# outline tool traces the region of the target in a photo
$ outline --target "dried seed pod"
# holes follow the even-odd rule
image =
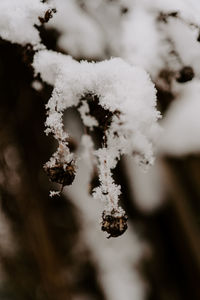
[[[109,214],[104,211],[102,215],[102,228],[101,226],[102,231],[106,231],[109,235],[107,238],[113,237],[117,237],[123,234],[127,229],[128,228],[127,223],[128,218],[126,214],[119,216],[116,214],[115,210],[111,210],[113,211]]]
[[[67,164],[57,162],[56,164],[50,167],[46,165],[45,164],[44,169],[48,176],[51,182],[56,182],[63,185],[63,186],[67,185],[71,185],[75,177],[75,167],[73,162],[71,162]]]
[[[179,73],[176,79],[176,81],[180,83],[184,83],[188,81],[191,81],[192,80],[194,76],[194,72],[192,68],[193,67],[187,66],[186,66],[182,68]]]

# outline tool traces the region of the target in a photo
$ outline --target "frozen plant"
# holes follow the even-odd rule
[[[1,11],[0,15],[3,23],[8,25],[4,28],[2,23],[0,34],[2,38],[24,46],[28,44],[34,56],[32,65],[36,75],[40,74],[42,80],[53,86],[53,91],[47,105],[46,134],[52,133],[58,144],[57,150],[46,164],[44,168],[51,181],[59,183],[63,187],[72,184],[76,173],[76,155],[69,150],[69,134],[64,130],[63,121],[63,114],[69,107],[76,107],[82,120],[85,131],[89,137],[96,126],[102,132],[97,146],[88,148],[93,161],[93,174],[98,169],[99,185],[93,188],[92,193],[95,199],[100,199],[104,204],[102,229],[114,237],[122,234],[127,228],[127,216],[119,204],[121,189],[120,185],[116,184],[113,178],[113,170],[116,166],[121,156],[126,154],[134,155],[139,164],[145,168],[153,163],[153,144],[159,130],[157,122],[160,115],[156,108],[156,94],[154,86],[146,72],[139,67],[135,67],[119,58],[114,58],[95,63],[84,61],[79,62],[69,56],[48,50],[41,43],[38,29],[41,25],[49,20],[55,11],[53,5],[38,0],[34,1],[23,0],[17,1],[7,1],[3,0],[0,5]],[[80,14],[80,7],[70,2],[76,13]],[[85,27],[92,19],[87,17],[85,12]],[[99,43],[101,44],[101,34],[99,34]],[[51,192],[51,196],[59,194]],[[100,56],[98,52],[93,56]],[[102,44],[102,49],[106,48]]]
[[[120,186],[115,183],[113,177],[112,172],[121,156],[125,154],[134,155],[139,164],[145,167],[152,164],[154,160],[153,153],[153,143],[159,130],[157,122],[160,115],[156,108],[156,93],[153,85],[148,75],[144,70],[130,65],[119,58],[116,58],[96,63],[83,61],[79,63],[68,56],[59,54],[55,52],[46,50],[42,50],[35,54],[33,65],[36,74],[40,73],[42,79],[49,84],[54,86],[52,95],[48,102],[47,106],[46,134],[52,133],[58,144],[58,148],[49,161],[45,164],[45,169],[51,180],[59,183],[63,185],[67,185],[71,184],[75,176],[76,169],[75,162],[75,155],[71,153],[68,144],[69,135],[64,131],[63,120],[63,113],[70,107],[76,107],[79,112],[86,132],[89,136],[95,127],[101,128],[102,135],[100,138],[100,147],[96,149],[88,147],[91,156],[97,158],[93,160],[93,166],[97,164],[100,185],[92,190],[94,198],[99,199],[104,203],[105,207],[103,214],[102,230],[107,231],[112,237],[121,235],[127,228],[127,217],[124,210],[119,206]]]

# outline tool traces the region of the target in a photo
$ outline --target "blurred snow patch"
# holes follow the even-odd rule
[[[58,41],[58,46],[74,57],[78,58],[82,57],[86,58],[93,59],[104,56],[104,52],[105,48],[104,39],[101,31],[98,25],[92,17],[79,7],[78,3],[74,0],[54,0],[49,2],[54,4],[57,10],[57,12],[47,26],[48,27],[57,29],[60,33]]]
[[[0,0],[0,37],[13,43],[17,43],[23,45],[25,45],[29,43],[33,45],[37,45],[40,43],[40,39],[39,32],[35,26],[36,25],[41,25],[40,20],[39,22],[39,17],[44,17],[46,10],[53,8],[46,3],[44,3],[39,0]]]
[[[148,172],[144,172],[135,162],[133,158],[127,155],[124,159],[130,186],[132,194],[134,197],[134,201],[138,208],[145,212],[150,213],[160,206],[163,203],[165,195],[165,189],[163,181],[163,175],[162,168],[160,164],[158,158],[155,162],[154,165],[149,168]]]
[[[160,140],[159,147],[159,153],[163,155],[169,155],[178,156],[191,154],[200,152],[200,79],[193,80],[194,80],[183,85],[180,90],[177,83],[177,92],[179,93],[177,97],[172,103],[165,116],[161,123],[163,130],[163,134]]]

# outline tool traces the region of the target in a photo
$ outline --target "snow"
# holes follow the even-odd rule
[[[40,44],[40,38],[38,30],[35,27],[35,25],[41,25],[38,17],[43,17],[48,9],[51,9],[52,7],[46,3],[43,3],[39,0],[0,0],[0,37],[13,43],[17,43],[23,45],[29,44],[36,45]]]

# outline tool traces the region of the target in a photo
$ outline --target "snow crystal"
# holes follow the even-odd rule
[[[79,58],[79,57],[90,58],[88,59],[94,58],[103,57],[105,49],[104,38],[99,25],[89,14],[80,8],[77,2],[73,0],[55,0],[51,2],[56,6],[57,12],[47,26],[49,28],[54,28],[59,31],[58,46],[74,57]]]

